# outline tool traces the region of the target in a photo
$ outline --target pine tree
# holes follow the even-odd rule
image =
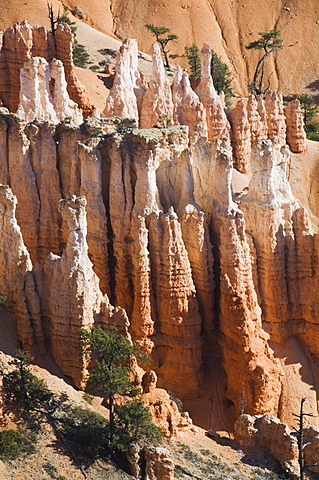
[[[152,24],[146,24],[145,26],[156,38],[156,40],[159,44],[165,60],[165,67],[170,70],[170,67],[167,54],[170,52],[166,49],[168,42],[178,39],[178,36],[174,34],[170,34],[164,37],[162,36],[170,32],[170,29],[166,27],[159,27],[155,26]]]
[[[62,23],[66,23],[70,27],[74,42],[73,47],[73,59],[74,65],[78,67],[85,68],[92,64],[90,60],[90,56],[86,49],[84,45],[78,43],[76,36],[77,34],[77,30],[76,23],[71,21],[68,15],[69,11],[68,7],[64,6],[62,16],[59,9],[58,13],[56,17],[53,10],[52,4],[47,3],[48,11],[48,16],[50,20],[52,37],[53,36],[55,39],[56,25]]]
[[[13,371],[5,375],[4,378],[5,387],[9,394],[17,400],[22,410],[32,411],[42,407],[43,403],[48,402],[52,397],[52,395],[44,381],[38,378],[29,371],[29,366],[33,359],[27,353],[22,350],[16,350],[14,359],[9,363],[15,367]]]
[[[201,77],[201,62],[200,58],[199,47],[193,43],[191,47],[185,47],[185,53],[190,67],[191,73],[189,77],[191,81],[192,80]]]
[[[249,43],[246,47],[246,49],[251,50],[263,50],[263,55],[259,60],[256,67],[252,83],[249,86],[251,92],[257,95],[265,93],[266,90],[263,85],[264,69],[264,63],[267,57],[272,53],[282,48],[283,48],[283,41],[280,37],[281,33],[279,30],[271,30],[268,32],[259,32],[260,37],[259,39]]]
[[[145,363],[148,357],[140,351],[136,346],[132,344],[124,337],[118,333],[116,328],[112,327],[106,332],[99,327],[92,327],[90,331],[83,329],[79,330],[80,341],[79,345],[82,356],[93,359],[93,367],[89,375],[87,382],[87,390],[93,393],[108,397],[108,401],[110,414],[109,425],[109,440],[111,448],[123,448],[128,446],[128,442],[139,435],[142,437],[141,431],[137,428],[141,419],[143,419],[143,427],[149,438],[151,438],[156,428],[152,423],[150,413],[142,402],[130,404],[130,402],[125,405],[125,407],[115,408],[115,395],[128,395],[133,396],[141,392],[135,387],[130,377],[132,365],[136,357]],[[127,432],[121,431],[127,427]]]
[[[298,97],[302,110],[303,110],[304,128],[307,134],[307,138],[311,139],[318,140],[318,134],[317,132],[319,128],[319,124],[313,121],[314,117],[319,113],[319,107],[315,103],[314,99],[311,95],[307,94],[300,94]]]
[[[229,109],[230,105],[230,99],[233,95],[231,85],[233,78],[228,66],[224,63],[216,53],[212,49],[211,69],[211,73],[215,89],[219,95],[222,92],[224,92],[226,105]]]

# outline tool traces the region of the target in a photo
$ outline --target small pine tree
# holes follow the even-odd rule
[[[7,391],[19,404],[22,409],[28,411],[36,410],[37,408],[41,407],[44,402],[47,402],[51,399],[52,395],[44,381],[38,378],[30,372],[28,368],[33,359],[25,352],[21,350],[17,350],[15,353],[15,358],[9,363],[17,368],[4,376],[4,383]]]
[[[152,423],[152,415],[149,409],[144,404],[142,401],[136,399],[123,405],[115,409],[116,413],[115,426],[116,424],[114,444],[119,449],[125,451],[130,444],[135,443],[142,445],[149,442],[156,443],[160,442],[162,436],[160,430]]]
[[[201,77],[201,62],[200,58],[199,47],[193,43],[191,47],[185,47],[185,53],[190,67],[191,73],[189,77],[191,81],[192,80]]]
[[[315,103],[314,99],[311,95],[307,94],[301,94],[297,97],[300,102],[301,107],[303,111],[304,127],[308,138],[312,139],[311,137],[314,132],[316,135],[319,128],[319,124],[313,121],[314,117],[319,113],[319,107]]]
[[[76,23],[71,21],[68,15],[69,11],[68,7],[64,6],[62,16],[59,11],[56,17],[53,10],[52,4],[47,3],[48,11],[48,15],[50,20],[51,26],[51,32],[54,38],[55,36],[56,28],[56,24],[65,23],[70,27],[74,42],[73,47],[73,61],[75,66],[83,68],[87,68],[92,63],[90,60],[90,56],[83,45],[78,43],[77,38],[76,40],[77,30]]]
[[[166,27],[159,27],[155,26],[152,24],[146,24],[145,26],[156,38],[156,40],[159,44],[165,60],[165,67],[170,70],[170,67],[167,54],[170,52],[166,49],[168,42],[178,39],[178,36],[174,34],[170,34],[164,37],[162,36],[170,32],[170,29]]]
[[[109,424],[109,440],[111,448],[124,446],[124,438],[135,438],[139,422],[143,419],[144,429],[150,422],[149,438],[153,430],[151,416],[138,405],[128,403],[124,409],[115,409],[115,395],[128,395],[133,396],[141,392],[135,387],[131,380],[130,376],[132,365],[134,358],[138,357],[145,363],[147,356],[141,352],[124,337],[118,333],[116,327],[110,327],[108,332],[103,331],[100,327],[92,327],[90,331],[83,329],[79,330],[80,341],[79,346],[82,356],[89,358],[94,358],[93,363],[93,367],[89,375],[87,382],[87,388],[89,392],[96,393],[100,395],[108,397],[110,415]],[[131,427],[125,435],[121,430],[124,422]]]
[[[281,33],[279,30],[271,30],[268,32],[259,32],[260,38],[254,41],[249,43],[246,47],[247,50],[263,50],[264,52],[257,64],[254,75],[253,80],[249,87],[252,93],[258,95],[262,94],[266,92],[268,88],[265,89],[263,85],[264,69],[264,63],[267,57],[273,52],[283,48],[283,41],[280,37]]]
[[[219,95],[222,92],[224,92],[226,105],[229,109],[230,105],[230,99],[233,95],[231,85],[233,78],[228,66],[224,63],[216,53],[212,49],[211,69],[211,73],[215,89]]]

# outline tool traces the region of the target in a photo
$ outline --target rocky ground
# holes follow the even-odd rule
[[[216,439],[206,436],[206,431],[198,427],[192,431],[183,431],[165,443],[167,448],[171,451],[175,466],[175,477],[186,480],[190,478],[201,480],[219,479],[238,480],[244,479],[259,480],[271,480],[280,479],[280,469],[277,464],[265,449],[259,449],[243,451],[233,439],[225,431],[221,437]],[[81,480],[85,477],[72,458],[66,447],[58,437],[49,423],[43,419],[38,437],[36,453],[24,455],[15,460],[4,462],[0,461],[0,480]],[[32,365],[31,369],[33,373],[44,380],[56,398],[62,395],[66,398],[68,403],[90,409],[100,414],[107,416],[109,412],[101,405],[102,399],[94,396],[92,404],[87,403],[83,397],[83,392],[77,390],[67,383],[67,378],[63,376],[50,357],[42,358],[41,365]],[[1,309],[1,323],[5,327],[0,338],[0,368],[6,371],[12,354],[18,345],[16,333],[11,315]],[[87,480],[128,480],[132,477],[108,461],[98,460],[85,470]],[[7,423],[0,425],[0,431],[25,425],[24,421],[14,409],[7,415]]]
[[[224,432],[220,437],[217,433],[215,438],[208,436],[205,430],[196,427],[191,430],[181,431],[174,437],[164,442],[166,447],[170,450],[175,466],[174,476],[179,479],[214,480],[279,480],[285,477],[278,464],[265,448],[251,447],[243,450],[232,437]],[[4,462],[0,461],[0,480],[81,480],[85,477],[89,480],[127,480],[134,478],[107,460],[99,459],[92,463],[84,465],[83,472],[77,465],[65,445],[57,435],[52,426],[43,417],[40,422],[35,453],[22,455],[17,459]],[[87,403],[83,397],[83,392],[76,390],[63,379],[59,377],[59,371],[50,358],[46,357],[43,361],[47,368],[43,368],[36,365],[31,366],[32,372],[45,381],[56,398],[61,396],[65,397],[65,402],[74,406],[79,405],[106,416],[109,412],[101,405],[102,399],[94,396],[93,402]],[[7,412],[6,423],[0,425],[0,431],[10,428],[26,427],[27,423],[14,408]],[[1,349],[5,344],[5,350],[11,350],[16,347],[13,329],[10,339],[8,335],[1,337]],[[6,372],[11,356],[0,351],[0,368]],[[306,477],[314,480],[316,476]],[[49,370],[56,373],[52,375]]]

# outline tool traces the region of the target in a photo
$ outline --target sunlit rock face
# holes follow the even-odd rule
[[[0,96],[3,106],[7,107],[10,112],[16,112],[21,102],[21,86],[27,102],[24,113],[29,114],[28,109],[37,104],[39,96],[43,97],[42,101],[47,103],[46,94],[48,79],[50,75],[44,61],[34,60],[36,57],[40,57],[50,63],[56,59],[51,65],[52,73],[51,78],[56,81],[56,101],[55,108],[57,115],[57,121],[61,120],[63,114],[69,108],[69,114],[64,117],[71,117],[79,124],[81,120],[81,113],[77,111],[77,107],[82,111],[85,118],[94,114],[95,108],[90,102],[83,86],[79,81],[75,72],[72,55],[73,45],[73,37],[69,25],[59,23],[56,27],[55,38],[43,27],[32,27],[25,21],[9,27],[4,33],[2,45],[0,49]],[[54,114],[51,118],[52,112],[49,116],[52,123],[56,120]],[[56,60],[62,61],[63,69],[60,64]],[[21,68],[25,71],[20,75]],[[42,110],[49,107],[42,106]],[[69,95],[67,99],[66,90]]]
[[[272,138],[277,136],[281,139],[283,143],[286,143],[286,126],[283,105],[282,96],[271,90],[268,90],[265,96],[265,107],[267,116],[268,138]]]
[[[196,125],[203,125],[207,126],[206,121],[206,110],[196,94],[191,87],[188,75],[186,72],[182,72],[178,65],[172,85],[172,89],[174,106],[174,120],[175,124],[184,125],[188,125],[190,134],[194,132]]]
[[[168,126],[173,124],[174,120],[173,116],[174,108],[170,83],[169,79],[166,75],[158,43],[155,42],[151,47],[152,63],[152,67],[151,76],[149,84],[149,88],[144,95],[141,108],[140,119],[140,124],[141,128],[150,128],[155,125],[162,126]]]
[[[20,102],[17,110],[17,114],[28,122],[35,120],[43,120],[55,124],[67,119],[78,125],[83,122],[83,115],[77,104],[70,99],[68,94],[63,65],[60,60],[53,59],[50,65],[43,57],[32,57],[25,62],[24,66],[20,71]]]
[[[237,102],[236,107],[229,112],[229,117],[232,128],[232,136],[234,160],[235,169],[244,174],[249,173],[250,169],[251,140],[251,129],[246,107],[242,100]]]
[[[226,114],[223,97],[216,94],[210,74],[210,48],[205,44],[202,51],[202,78],[195,92],[191,89],[187,73],[177,69],[172,85],[167,78],[157,45],[152,46],[153,62],[151,82],[147,91],[141,86],[137,66],[137,43],[132,40],[125,41],[118,55],[116,76],[105,111],[106,119],[89,118],[80,126],[76,125],[77,108],[72,102],[72,66],[69,57],[53,61],[54,52],[45,31],[22,25],[9,32],[21,47],[21,79],[7,98],[15,99],[15,91],[20,95],[19,116],[0,110],[0,181],[11,188],[12,194],[5,190],[2,212],[12,212],[3,221],[0,257],[3,289],[8,297],[7,308],[15,311],[19,338],[26,349],[43,351],[46,340],[59,367],[81,388],[86,369],[76,350],[78,328],[97,324],[106,329],[112,323],[150,355],[151,362],[147,369],[156,372],[159,388],[166,388],[184,400],[212,395],[215,365],[222,373],[223,393],[236,416],[243,410],[250,415],[270,413],[286,420],[286,412],[294,410],[301,392],[310,395],[315,405],[318,357],[317,234],[306,210],[294,196],[288,180],[292,162],[302,161],[302,156],[292,157],[289,149],[302,151],[306,145],[297,101],[283,109],[281,97],[269,91],[265,98],[251,96]],[[246,185],[241,191],[232,192],[232,178],[236,173]],[[61,26],[59,36],[66,42],[70,32]],[[304,365],[307,358],[307,372],[299,372],[297,365]],[[9,252],[10,237],[15,251]],[[84,117],[90,111],[82,106]],[[291,385],[298,386],[295,394]]]
[[[284,109],[285,116],[286,120],[287,136],[287,142],[292,152],[297,153],[303,153],[306,149],[306,133],[303,127],[303,113],[298,99],[297,99],[290,102]]]
[[[201,53],[201,61],[202,75],[199,84],[195,90],[206,111],[206,118],[209,137],[210,141],[229,136],[229,131],[230,127],[226,115],[224,101],[222,96],[217,95],[210,72],[211,52],[210,48],[208,44],[204,44]]]
[[[101,116],[107,117],[118,116],[133,119],[138,123],[139,119],[139,112],[143,99],[144,94],[146,89],[142,86],[140,76],[138,69],[138,52],[136,39],[126,39],[120,48],[117,55],[116,68],[114,82],[109,94],[105,108]]]

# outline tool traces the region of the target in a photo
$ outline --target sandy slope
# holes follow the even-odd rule
[[[284,48],[269,60],[266,72],[266,79],[271,72],[270,83],[273,88],[279,87],[284,95],[301,92],[305,87],[312,85],[316,89],[319,76],[319,65],[317,61],[317,53],[319,49],[319,0],[304,0],[300,2],[293,0],[271,0],[267,2],[260,0],[169,0],[76,0],[63,0],[76,13],[77,17],[104,33],[120,39],[131,37],[138,39],[140,50],[147,53],[153,38],[146,29],[145,24],[165,25],[180,37],[171,46],[171,54],[178,57],[174,60],[185,66],[184,46],[194,43],[201,45],[206,40],[231,67],[236,77],[235,90],[242,94],[247,93],[247,85],[251,79],[258,57],[256,52],[246,51],[245,46],[258,36],[258,32],[276,28],[281,30],[284,41]],[[48,25],[46,0],[0,0],[0,28],[3,29],[14,22],[26,19],[32,24],[37,23]],[[52,0],[53,6],[57,10],[58,0]]]

